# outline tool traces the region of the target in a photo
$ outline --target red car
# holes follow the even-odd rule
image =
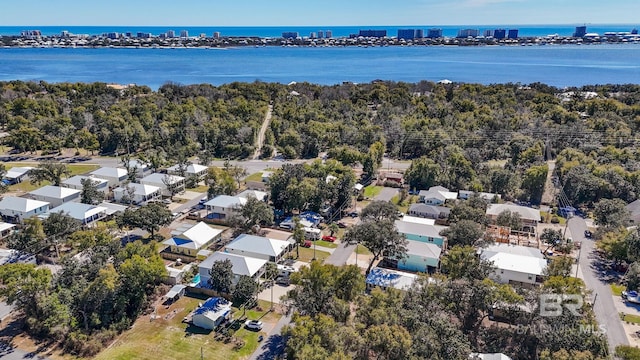
[[[322,238],[323,241],[331,242],[335,242],[336,241],[336,237],[334,236],[324,235]]]
[[[310,248],[312,246],[312,242],[308,240],[306,240],[302,245],[303,247]]]

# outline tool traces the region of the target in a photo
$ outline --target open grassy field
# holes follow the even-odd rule
[[[313,245],[309,248],[305,248],[301,246],[299,250],[299,255],[298,261],[307,262],[311,262],[314,257],[314,251]],[[321,262],[323,262],[331,253],[319,250],[315,250],[315,258]],[[292,253],[295,257],[295,248]]]
[[[365,247],[359,244],[358,244],[355,250],[356,253],[360,255],[372,255],[372,253]]]
[[[322,246],[328,248],[336,248],[339,246],[335,243],[322,240],[317,240],[316,243],[317,246]]]
[[[368,198],[373,198],[381,192],[383,188],[382,186],[368,185],[370,186],[365,187],[364,192],[364,196]]]
[[[250,181],[254,181],[258,182],[262,181],[262,172],[257,172],[252,174],[251,174],[244,179],[245,182]]]
[[[622,321],[635,324],[640,324],[640,317],[639,315],[625,314],[621,314],[621,317]]]
[[[247,357],[258,347],[258,336],[262,333],[247,330],[241,326],[235,331],[233,338],[244,340],[244,345],[238,349],[234,349],[234,341],[227,343],[215,340],[215,334],[181,322],[184,317],[205,300],[189,297],[184,297],[167,308],[160,305],[157,309],[159,318],[150,321],[150,316],[144,316],[138,319],[132,328],[121,335],[111,346],[100,353],[94,359],[103,360],[117,360],[134,359],[163,360],[200,359],[201,351],[205,359],[242,359]],[[265,328],[276,323],[281,315],[271,312],[254,310],[246,311],[246,317],[250,319],[259,319],[265,324]],[[262,309],[269,309],[270,304],[261,300],[259,304]],[[234,318],[242,317],[242,310],[237,310],[234,314]]]

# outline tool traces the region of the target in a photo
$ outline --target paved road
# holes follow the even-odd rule
[[[29,353],[19,349],[11,347],[10,345],[4,343],[0,343],[0,359],[5,360],[19,360],[23,359],[38,360],[48,360],[48,358],[32,353]]]
[[[569,220],[568,226],[574,241],[582,241],[578,266],[588,289],[592,290],[595,299],[594,310],[598,323],[605,326],[611,355],[617,345],[628,345],[629,343],[617,311],[615,311],[615,307],[609,285],[599,279],[595,269],[590,266],[592,260],[589,258],[594,249],[595,245],[593,240],[584,238],[584,232],[587,228],[585,220],[579,217],[575,217]]]
[[[272,360],[283,354],[286,346],[286,339],[282,336],[281,331],[283,327],[291,322],[291,314],[287,314],[282,317],[274,327],[267,335],[263,341],[261,346],[255,351],[249,359],[252,360]]]
[[[265,133],[270,123],[270,121],[272,116],[273,106],[268,104],[268,110],[263,121],[261,128],[256,139],[255,147],[256,147],[253,157],[254,160],[259,158],[263,147]]]

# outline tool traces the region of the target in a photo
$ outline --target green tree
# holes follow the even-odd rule
[[[360,213],[360,217],[362,221],[381,221],[385,220],[390,221],[398,219],[398,210],[396,205],[390,202],[377,200],[374,200],[367,205]]]
[[[242,231],[254,231],[255,228],[263,225],[270,226],[273,222],[273,209],[265,202],[251,196],[247,200],[245,204],[238,209],[237,221],[232,221],[236,223],[236,228]]]
[[[543,194],[548,172],[548,165],[544,164],[545,165],[532,166],[524,172],[522,180],[522,188],[525,192],[528,198],[532,203],[539,204],[541,200]]]
[[[480,225],[470,220],[462,220],[453,224],[446,229],[441,231],[440,235],[446,236],[447,240],[448,246],[473,246],[482,238],[484,231]]]
[[[487,220],[486,216],[487,202],[476,193],[474,193],[465,201],[457,201],[451,210],[449,218],[450,222],[457,222],[463,220],[469,220],[481,224],[486,224]]]
[[[153,240],[155,234],[161,226],[169,225],[173,220],[171,212],[164,205],[157,203],[149,203],[136,210],[126,209],[116,220],[120,227],[140,228],[149,232]]]
[[[640,360],[640,350],[636,347],[634,347],[626,345],[618,345],[615,349],[615,356],[621,359],[622,360]]]
[[[42,221],[35,217],[24,220],[24,227],[21,231],[12,233],[8,240],[8,247],[10,248],[29,253],[38,254],[47,246],[46,241],[46,236],[43,229]]]
[[[64,241],[67,236],[76,231],[79,230],[82,224],[77,220],[67,214],[54,212],[49,214],[49,215],[42,223],[43,230],[49,241],[47,241],[55,247],[57,257],[60,257],[58,245],[61,240]]]
[[[383,324],[370,327],[364,332],[365,345],[374,355],[376,359],[403,360],[408,358],[411,353],[412,341],[411,336],[407,330],[401,326],[395,325],[390,325]]]
[[[258,285],[254,279],[248,276],[244,275],[240,276],[238,282],[233,289],[232,297],[235,304],[239,305],[244,304],[248,304],[250,305],[255,302],[255,297],[258,290]]]
[[[496,224],[499,226],[508,227],[512,230],[518,231],[522,230],[522,222],[521,218],[519,214],[515,212],[511,212],[510,210],[505,210],[499,214],[496,218]]]
[[[98,190],[97,186],[97,182],[95,182],[89,178],[81,179],[82,188],[81,195],[81,203],[88,204],[98,204],[104,200],[104,192]]]
[[[5,176],[7,172],[6,168],[4,164],[0,164],[0,180],[4,179]],[[1,181],[0,182],[0,195],[4,193],[8,190],[8,185]]]
[[[555,276],[559,276],[566,277],[571,276],[572,270],[572,266],[574,262],[574,259],[568,256],[560,256],[558,257],[554,257],[549,263],[545,269],[545,275],[550,277]]]
[[[210,277],[209,284],[215,292],[230,294],[233,289],[233,279],[234,275],[232,270],[233,266],[229,259],[225,259],[224,261],[219,260],[214,262],[209,272]]]
[[[49,269],[43,268],[40,269],[31,264],[6,264],[0,267],[0,295],[9,305],[14,305],[28,317],[37,320],[41,320],[41,311],[40,304],[45,298],[50,289],[52,275]]]
[[[449,279],[472,279],[481,280],[487,278],[493,270],[493,265],[489,262],[478,257],[475,248],[471,246],[452,246],[447,253],[441,260],[441,271],[446,274]]]
[[[298,216],[297,218],[297,216],[293,218],[294,223],[293,234],[292,232],[292,237],[296,244],[296,258],[299,258],[299,249],[300,245],[304,244],[306,235],[303,227]]]
[[[406,257],[407,247],[407,240],[396,230],[393,220],[370,221],[364,221],[349,228],[345,234],[344,239],[349,245],[361,244],[371,251],[372,257],[367,268],[366,273],[368,275],[374,263],[381,259],[383,255],[390,258],[401,260]]]
[[[426,157],[421,157],[421,158],[412,160],[410,167],[407,170],[405,174],[405,180],[412,189],[423,190],[429,189],[431,187],[437,185],[437,180],[441,170],[440,166],[431,159]]]
[[[31,182],[34,184],[39,184],[45,181],[49,181],[55,186],[60,186],[63,176],[69,176],[70,172],[65,164],[60,163],[51,161],[46,161],[39,163],[37,167],[31,170],[30,175]]]
[[[210,167],[205,180],[209,185],[207,193],[209,198],[212,198],[218,195],[233,195],[237,189],[235,181],[231,175],[227,172],[223,170],[214,167]]]
[[[626,207],[626,203],[620,199],[602,199],[594,205],[594,215],[595,223],[607,229],[613,229],[625,227],[629,220],[629,213]]]

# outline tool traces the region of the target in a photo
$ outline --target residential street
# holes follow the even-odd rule
[[[28,353],[20,349],[14,348],[9,345],[4,343],[0,343],[0,359],[5,360],[19,360],[23,359],[40,360],[48,360],[48,358],[34,354],[35,353]]]
[[[628,345],[629,342],[614,304],[609,285],[599,279],[596,270],[590,266],[591,262],[590,256],[595,247],[594,241],[584,237],[584,232],[587,228],[586,221],[582,218],[577,216],[570,219],[568,225],[573,241],[582,241],[578,266],[584,280],[587,288],[593,292],[590,301],[595,299],[594,310],[598,323],[605,326],[611,355],[616,345]]]
[[[252,360],[271,360],[276,358],[284,353],[286,343],[285,338],[280,334],[283,327],[291,322],[291,314],[285,314],[271,330],[267,335],[261,344],[252,355],[249,359]]]

